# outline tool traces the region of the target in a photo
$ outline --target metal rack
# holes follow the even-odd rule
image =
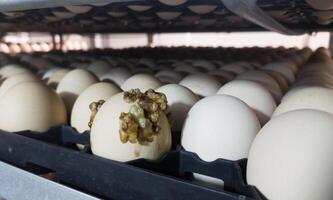
[[[245,8],[241,9],[230,6],[230,0],[189,0],[180,5],[174,6],[165,5],[157,0],[81,0],[60,1],[42,0],[35,1],[29,0],[11,0],[9,1],[0,2],[0,27],[2,32],[12,32],[21,31],[34,32],[73,33],[98,33],[133,32],[177,32],[224,31],[262,31],[268,29],[277,31],[288,34],[296,34],[306,32],[331,30],[333,26],[329,17],[323,21],[318,18],[320,13],[329,14],[329,11],[318,11],[309,6],[304,0],[257,0],[259,1],[239,0],[233,2],[244,3]],[[67,7],[70,5],[81,5],[81,7]],[[197,6],[205,6],[206,10],[202,10]],[[260,9],[260,16],[256,13]],[[251,8],[255,5],[255,11]]]

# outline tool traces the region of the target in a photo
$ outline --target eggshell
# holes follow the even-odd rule
[[[131,78],[131,73],[128,69],[121,67],[117,67],[112,69],[102,76],[101,79],[103,81],[110,81],[115,83],[119,86],[121,86],[130,76]]]
[[[218,90],[222,85],[221,83],[212,76],[207,74],[202,73],[199,73],[195,74],[191,74],[185,77],[179,84],[186,87],[192,91],[196,94],[204,97],[216,94],[216,93]]]
[[[74,104],[71,115],[71,126],[75,128],[77,131],[81,133],[87,130],[89,130],[88,123],[90,121],[91,111],[89,107],[89,106],[92,102],[96,102],[100,100],[105,100],[105,101],[110,97],[116,94],[121,92],[120,88],[119,88],[115,85],[111,83],[103,82],[99,82],[101,83],[96,83],[90,86],[83,91],[78,97]]]
[[[263,65],[263,69],[274,71],[279,73],[285,77],[288,81],[289,84],[293,83],[295,80],[295,76],[292,70],[287,66],[282,63],[277,62],[275,63],[271,63],[264,66]]]
[[[65,8],[71,12],[76,14],[80,14],[89,12],[92,8],[91,6],[77,6],[73,5],[75,6],[71,5],[73,6],[65,6]]]
[[[146,91],[149,89],[155,89],[162,86],[162,84],[158,79],[151,75],[147,74],[137,74],[132,76],[128,79],[121,85],[121,89],[125,91],[138,88],[139,89],[144,92],[145,91]]]
[[[213,75],[213,76],[218,78],[219,79],[223,80],[224,82],[228,82],[232,80],[235,76],[235,74],[233,72],[221,70],[214,70],[209,72],[208,73],[208,74]]]
[[[105,61],[101,60],[96,60],[98,61],[93,62],[88,66],[87,70],[92,72],[99,78],[100,78],[108,72],[111,68],[110,64]]]
[[[170,84],[160,87],[155,91],[160,92],[166,95],[168,103],[170,114],[171,112],[172,123],[172,127],[171,127],[173,131],[181,131],[184,122],[187,114],[190,109],[200,98],[187,88],[177,84]]]
[[[25,74],[20,74],[13,76],[12,76],[8,78],[1,84],[0,91],[0,97],[11,88],[14,86],[23,82],[32,81],[39,81],[39,79],[34,75],[27,73],[23,73]]]
[[[276,103],[275,103],[274,99],[268,90],[263,86],[258,83],[252,81],[240,80],[235,80],[226,84],[220,88],[217,94],[221,94],[230,95],[240,99],[241,100],[254,110],[259,120],[261,125],[264,125],[270,118],[276,107]]]
[[[291,94],[287,94],[287,96],[283,98],[282,102],[281,103],[276,109],[273,114],[273,117],[280,115],[283,113],[294,110],[303,109],[312,109],[324,111],[328,112],[332,114],[333,114],[333,90],[331,89],[324,88],[320,87],[305,87],[307,88],[302,88],[295,91]]]
[[[234,72],[232,73],[240,74],[245,72],[248,70],[245,67],[241,66],[236,63],[230,63],[232,64],[228,64],[223,66],[222,67],[221,69],[225,71]]]
[[[277,82],[281,89],[282,93],[288,92],[287,91],[289,87],[288,84],[288,82],[284,76],[277,72],[269,70],[261,70],[270,76]]]
[[[65,124],[67,119],[65,106],[62,100],[55,92],[39,82],[23,82],[25,83],[18,84],[14,86],[1,96],[0,101],[0,108],[1,112],[0,117],[0,129],[7,131],[13,132],[27,130],[31,130],[41,132],[48,130],[51,127],[56,125]]]
[[[314,110],[298,110],[283,114],[269,121],[260,131],[254,141],[250,150],[247,167],[247,180],[250,185],[256,186],[267,199],[277,199],[281,200],[300,199],[304,200],[325,199],[333,199],[333,191],[331,187],[333,184],[333,177],[331,171],[333,167],[333,160],[330,155],[333,150],[333,115],[325,112]]]
[[[162,70],[158,72],[154,75],[161,81],[167,83],[177,83],[181,81],[182,77],[183,76],[179,73],[175,71],[171,70]]]
[[[168,151],[171,149],[171,132],[167,117],[162,113],[159,122],[161,129],[158,134],[154,136],[154,140],[146,145],[126,143],[125,144],[120,141],[119,133],[120,123],[119,117],[122,112],[128,112],[132,104],[126,103],[123,99],[123,92],[113,96],[107,100],[98,112],[92,125],[90,141],[93,154],[110,159],[124,162],[136,159],[143,158],[154,160],[158,159]]]
[[[185,3],[186,2],[188,1],[186,0],[157,0],[160,2],[166,5],[173,6],[177,6]]]
[[[312,6],[314,8],[320,10],[329,10],[333,9],[333,1],[329,0],[306,0],[306,2]]]
[[[11,67],[13,68],[8,68],[6,71],[5,69],[2,71],[1,72],[2,79],[6,79],[7,78],[15,75],[27,73],[31,74],[33,73],[29,70],[25,68],[21,67]]]
[[[217,7],[216,5],[190,5],[189,7],[188,5],[188,9],[197,14],[201,15],[209,13],[214,11]]]
[[[55,71],[57,72],[55,72],[47,79],[46,80],[46,84],[51,87],[51,88],[56,89],[59,83],[67,73],[71,71],[70,69],[66,69],[60,68]]]
[[[148,5],[131,5],[127,7],[130,8],[128,9],[138,12],[143,12],[148,10],[152,8],[152,6]]]
[[[277,103],[280,102],[280,101],[282,97],[282,92],[277,82],[270,76],[266,73],[262,71],[256,70],[252,70],[241,74],[236,77],[237,80],[246,80],[255,81],[261,84],[267,88],[270,91],[274,98]]]
[[[56,91],[62,98],[66,106],[67,111],[69,112],[71,111],[75,101],[80,94],[87,88],[91,85],[99,81],[98,80],[92,73],[82,69],[76,69],[67,73],[62,79],[59,83],[57,88]]]
[[[204,69],[205,71],[209,71],[217,69],[216,68],[216,67],[212,62],[205,60],[192,60],[192,63],[194,67],[198,67]]]
[[[181,141],[184,148],[189,151],[197,153],[200,158],[206,161],[213,161],[220,158],[235,160],[246,158],[253,139],[260,130],[260,124],[254,112],[243,102],[237,98],[227,95],[216,95],[207,97],[199,101],[190,109],[183,128]]]
[[[178,17],[182,14],[181,12],[177,12],[173,11],[174,12],[168,11],[170,12],[164,11],[158,11],[160,12],[156,12],[156,15],[160,18],[164,20],[172,20]]]

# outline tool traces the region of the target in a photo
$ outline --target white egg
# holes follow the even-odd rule
[[[41,132],[48,130],[51,127],[56,125],[65,124],[67,120],[67,118],[65,106],[61,98],[51,89],[39,82],[23,82],[25,83],[18,84],[9,89],[0,99],[0,108],[1,112],[0,117],[0,129],[7,131],[13,132],[27,130],[31,130]]]
[[[269,121],[260,131],[254,141],[250,150],[247,167],[247,180],[250,185],[256,186],[267,199],[289,200],[294,199],[296,200],[333,199],[333,191],[331,187],[333,184],[333,177],[331,171],[333,167],[333,160],[331,156],[333,149],[333,115],[325,112],[314,110],[298,110],[283,114]]]
[[[99,60],[97,61],[93,62],[88,66],[87,70],[92,72],[99,78],[100,78],[108,72],[111,68],[110,64],[105,61],[101,60]]]
[[[152,136],[154,137],[153,142],[147,142],[143,145],[139,143],[122,143],[119,132],[120,130],[120,116],[122,112],[128,113],[133,104],[124,102],[124,93],[120,93],[108,99],[103,105],[97,113],[92,126],[90,139],[92,152],[96,155],[110,159],[124,162],[140,158],[150,159],[154,160],[158,159],[168,151],[171,149],[171,133],[169,123],[167,118],[162,112],[159,120],[160,130],[157,135]]]
[[[259,121],[253,111],[243,102],[237,98],[227,95],[214,95],[216,96],[207,97],[199,101],[191,108],[185,121],[182,133],[182,145],[186,150],[197,153],[202,160],[209,161],[214,161],[215,159],[222,158],[232,160],[247,158],[248,152],[252,142],[257,133],[260,129]]]
[[[168,83],[177,83],[181,81],[182,77],[183,76],[179,73],[173,70],[162,70],[158,72],[155,75],[157,78],[163,82]]]
[[[138,88],[139,89],[144,92],[145,91],[146,91],[149,89],[154,89],[158,88],[162,86],[162,84],[158,79],[151,75],[147,74],[137,74],[132,76],[128,79],[121,85],[121,89],[125,91]]]
[[[59,68],[47,79],[46,80],[46,84],[51,87],[51,88],[56,89],[59,83],[67,73],[71,71],[70,69]]]
[[[295,76],[292,70],[286,65],[282,62],[278,62],[274,63],[270,63],[262,67],[262,69],[270,70],[273,71],[277,72],[281,74],[287,79],[289,84],[293,83],[295,80]]]
[[[194,67],[198,67],[204,69],[205,71],[209,71],[217,69],[216,68],[216,67],[213,63],[206,60],[192,60],[192,62],[191,60],[192,64]]]
[[[11,88],[18,84],[23,83],[21,82],[35,81],[39,81],[39,79],[34,75],[27,73],[28,74],[24,73],[25,74],[20,74],[13,76],[12,76],[8,78],[1,84],[0,91],[0,97],[5,93]]]
[[[58,84],[56,91],[62,98],[66,106],[67,111],[69,112],[71,111],[75,101],[80,94],[87,88],[91,85],[97,82],[98,82],[98,80],[93,74],[88,71],[81,69],[76,69],[67,73]]]
[[[199,73],[201,72],[198,68],[194,68],[192,65],[186,64],[178,64],[180,65],[176,65],[174,69],[175,71],[179,72],[183,72],[189,74]]]
[[[261,70],[270,76],[277,82],[281,89],[282,93],[283,93],[287,92],[288,88],[289,88],[287,79],[284,76],[277,72],[269,70]]]
[[[25,68],[21,67],[13,67],[11,68],[6,69],[8,70],[4,70],[1,72],[2,78],[3,79],[10,78],[8,77],[14,76],[20,74],[24,74],[29,73],[27,74],[31,74],[33,73],[29,70]]]
[[[65,8],[73,13],[78,14],[86,13],[90,11],[93,8],[90,6],[81,6],[83,5],[77,6],[74,5],[70,6],[65,6]]]
[[[232,72],[238,74],[240,74],[245,72],[248,70],[245,67],[241,66],[236,63],[230,63],[232,64],[228,64],[221,67],[222,70]]]
[[[191,5],[187,7],[189,8],[188,9],[197,14],[201,15],[209,13],[214,11],[217,7],[217,5]]]
[[[115,85],[111,83],[103,82],[99,82],[101,83],[96,83],[90,86],[83,91],[78,97],[74,104],[71,115],[71,126],[75,128],[77,131],[81,133],[87,130],[89,130],[88,122],[90,121],[90,117],[92,112],[89,107],[91,103],[96,102],[100,100],[104,100],[105,101],[112,96],[116,94],[121,92],[120,88],[119,88]]]
[[[152,8],[152,6],[148,5],[131,5],[127,7],[130,8],[128,9],[138,12],[143,12],[148,10]]]
[[[188,1],[186,0],[157,0],[160,2],[166,5],[171,6],[177,6],[185,3],[186,2]]]
[[[111,16],[116,18],[120,18],[125,16],[129,13],[122,11],[108,11],[107,14]]]
[[[172,20],[178,17],[182,14],[181,12],[169,11],[158,11],[160,12],[156,12],[156,15],[160,18],[164,20]]]
[[[258,83],[252,81],[240,80],[235,80],[226,84],[220,88],[217,94],[221,94],[230,95],[240,99],[241,100],[254,110],[259,120],[261,125],[264,125],[270,118],[276,107],[276,103],[275,103],[274,99],[268,90],[263,86]]]
[[[160,92],[166,95],[170,112],[171,113],[172,123],[172,127],[171,127],[173,131],[181,131],[184,122],[188,112],[191,108],[200,98],[187,88],[177,84],[170,84],[160,87],[155,91]]]
[[[332,114],[333,114],[333,90],[331,89],[319,87],[308,87],[304,88],[300,88],[294,91],[290,90],[290,94],[289,91],[283,99],[281,103],[276,109],[273,114],[273,117],[277,116],[283,113],[294,110],[303,109],[312,109],[324,111],[328,112]]]
[[[219,79],[220,79],[224,82],[228,82],[232,80],[235,76],[235,74],[233,72],[221,70],[212,70],[214,71],[209,71],[208,74],[212,75],[218,78]]]
[[[282,97],[282,92],[279,85],[278,84],[273,78],[266,73],[262,71],[256,70],[252,70],[241,74],[236,77],[237,80],[244,80],[255,81],[261,84],[267,88],[270,91],[274,98],[277,103],[280,102],[280,101]]]
[[[127,69],[123,67],[116,67],[118,68],[114,68],[109,71],[100,78],[103,81],[110,81],[115,83],[119,86],[121,86],[130,76],[131,78],[132,73]]]
[[[196,94],[204,97],[216,94],[216,93],[218,90],[222,85],[220,82],[211,75],[202,73],[198,73],[196,74],[191,74],[185,77],[179,84],[186,87],[192,91]]]
[[[329,10],[333,9],[333,1],[331,0],[306,0],[306,2],[312,6],[314,8],[320,10]]]

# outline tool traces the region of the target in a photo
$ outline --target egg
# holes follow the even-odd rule
[[[222,70],[235,73],[236,74],[240,74],[245,72],[248,70],[245,67],[241,66],[236,63],[230,63],[232,64],[228,64],[221,67]]]
[[[289,84],[293,83],[295,80],[295,76],[292,70],[282,62],[278,62],[274,63],[270,63],[264,66],[263,66],[262,70],[263,69],[274,71],[279,73],[284,76],[287,80]]]
[[[208,74],[212,75],[218,79],[222,81],[219,82],[228,82],[232,80],[235,76],[235,74],[233,72],[221,70],[212,70],[214,71],[209,71]]]
[[[101,60],[97,60],[97,61],[91,63],[87,68],[87,70],[92,72],[93,73],[99,78],[100,78],[111,69],[111,68],[110,64],[105,61]]]
[[[273,114],[273,117],[277,116],[283,113],[294,110],[303,109],[313,109],[325,111],[333,114],[333,90],[331,89],[320,87],[307,87],[303,88],[300,88],[294,91],[291,90],[289,94],[289,91],[283,99],[281,103],[276,109]]]
[[[268,90],[263,86],[258,83],[252,81],[240,80],[235,80],[226,84],[220,88],[217,94],[221,94],[230,95],[235,97],[241,100],[254,110],[259,120],[261,125],[264,125],[270,118],[274,111],[276,107],[276,103],[275,103],[274,99]]]
[[[130,5],[126,7],[130,8],[128,9],[138,12],[143,12],[148,10],[152,8],[152,6],[148,5]]]
[[[66,106],[67,111],[69,112],[71,111],[75,101],[77,98],[86,88],[95,83],[99,81],[98,80],[93,74],[88,71],[81,69],[76,69],[67,73],[58,84],[56,91],[62,98]]]
[[[47,130],[51,127],[56,125],[65,124],[67,120],[67,118],[65,106],[61,98],[52,90],[40,82],[23,82],[25,83],[18,84],[14,86],[1,96],[0,101],[0,108],[1,112],[0,117],[0,129],[12,132],[27,130],[42,132]]]
[[[188,9],[197,14],[201,15],[209,13],[214,11],[217,7],[216,5],[190,5],[189,7],[188,5]]]
[[[47,85],[54,89],[56,89],[59,83],[67,73],[71,71],[70,69],[58,68],[55,72],[50,75],[50,77],[45,79]]]
[[[175,131],[181,131],[184,122],[188,112],[190,109],[200,98],[191,91],[185,87],[177,84],[169,84],[161,87],[156,90],[158,92],[165,94],[167,98],[169,109],[171,114],[172,122],[172,130]]]
[[[333,184],[333,177],[331,171],[333,167],[333,159],[330,154],[333,150],[333,115],[322,111],[306,109],[288,112],[270,120],[260,131],[254,141],[250,150],[247,167],[247,178],[248,184],[256,186],[263,195],[268,199],[288,200],[293,199],[311,200],[318,199],[333,199],[333,191],[331,187]]]
[[[192,91],[196,94],[204,97],[216,94],[216,93],[218,90],[222,85],[220,82],[211,75],[206,74],[202,73],[199,73],[195,74],[191,74],[185,77],[179,84],[186,87]]]
[[[151,75],[147,74],[137,74],[132,76],[128,79],[121,85],[121,89],[125,91],[128,90],[135,89],[137,88],[144,92],[145,91],[146,91],[149,89],[155,89],[161,86],[162,86],[162,84],[158,79]]]
[[[103,82],[99,82],[101,83],[96,83],[90,86],[83,91],[78,97],[73,106],[72,112],[71,115],[71,126],[75,128],[77,131],[81,133],[85,131],[90,129],[88,125],[88,123],[92,114],[92,112],[90,108],[90,104],[102,100],[106,101],[108,98],[116,94],[121,92],[120,88],[119,88],[115,85],[111,83]]]
[[[181,12],[169,11],[158,11],[160,12],[156,12],[156,15],[160,18],[164,20],[172,20],[178,17],[182,14]]]
[[[23,73],[25,74],[20,74],[13,76],[12,76],[7,79],[1,84],[0,91],[0,97],[11,88],[16,85],[20,83],[32,81],[39,81],[39,79],[34,75],[27,73]]]
[[[277,103],[280,102],[280,101],[282,97],[282,92],[279,85],[278,84],[273,78],[266,73],[262,71],[256,70],[250,70],[252,71],[248,71],[237,76],[235,79],[240,80],[244,80],[255,81],[261,84],[267,88],[270,91],[274,98]]]
[[[27,73],[31,74],[33,73],[29,70],[25,68],[21,67],[16,67],[12,66],[14,67],[3,68],[3,69],[0,73],[2,79],[6,79],[7,78],[18,74],[22,74]]]
[[[102,76],[101,79],[103,81],[110,81],[115,83],[119,86],[121,86],[130,76],[131,78],[132,73],[126,68],[122,67],[117,67],[112,69]]]
[[[144,158],[154,160],[158,159],[168,151],[171,149],[171,132],[168,120],[164,112],[159,111],[159,116],[156,120],[159,127],[158,132],[154,132],[151,136],[150,125],[153,122],[148,118],[144,118],[144,115],[149,116],[150,114],[140,107],[138,102],[134,101],[128,101],[124,95],[126,93],[120,93],[108,99],[98,111],[92,124],[90,141],[93,154],[109,159],[124,162],[140,158]],[[130,130],[124,128],[134,127],[135,123],[126,125],[126,120],[136,119],[138,123],[133,133],[126,132]]]
[[[175,71],[171,70],[162,70],[158,72],[155,75],[159,80],[165,83],[177,83],[181,81],[182,77],[183,76],[179,73]]]
[[[75,5],[73,7],[73,5],[71,6],[65,6],[65,8],[73,13],[78,14],[86,13],[90,11],[93,8],[90,6],[81,6],[83,5],[79,6]]]
[[[186,2],[188,1],[186,0],[157,0],[160,2],[166,5],[171,6],[177,6],[185,3]]]
[[[284,76],[277,72],[269,70],[261,70],[270,76],[277,82],[281,89],[282,93],[283,93],[287,92],[288,88],[289,88],[287,79]]]
[[[218,158],[222,158],[232,160],[247,158],[248,152],[252,141],[260,129],[259,121],[253,111],[243,102],[237,98],[227,95],[215,95],[213,96],[207,97],[197,102],[189,111],[182,131],[182,145],[186,150],[197,153],[200,158],[206,161],[213,161]]]
[[[329,0],[306,0],[306,2],[314,8],[320,10],[329,10],[333,9],[333,1]]]

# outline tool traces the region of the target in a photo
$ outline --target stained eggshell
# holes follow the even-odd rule
[[[81,69],[76,69],[67,73],[58,84],[56,91],[62,98],[66,106],[67,111],[69,112],[71,111],[75,101],[77,98],[86,88],[95,83],[99,81],[98,80],[93,74],[88,71]]]
[[[261,193],[268,199],[288,200],[293,199],[311,200],[318,199],[333,199],[333,191],[331,187],[333,184],[333,177],[331,171],[333,167],[333,159],[330,155],[333,150],[333,136],[332,132],[333,126],[333,115],[326,112],[315,110],[306,110],[308,109],[288,112],[270,120],[260,131],[252,144],[249,155],[247,167],[247,180],[250,185],[256,186]]]
[[[166,95],[168,103],[170,114],[171,112],[172,126],[173,127],[171,127],[173,131],[181,131],[184,122],[188,112],[191,108],[200,98],[191,91],[185,87],[177,84],[170,84],[160,87],[155,91],[160,92]]]
[[[67,120],[67,116],[65,106],[61,98],[52,90],[40,82],[25,82],[16,85],[8,90],[0,99],[0,108],[1,112],[0,117],[0,129],[7,131],[13,132],[27,130],[42,132],[47,130],[51,127],[56,125],[65,124]]]
[[[202,73],[198,73],[196,74],[191,74],[185,77],[179,84],[186,87],[192,91],[196,94],[204,97],[216,94],[216,93],[218,90],[222,85],[214,76],[207,74]]]
[[[254,110],[259,120],[261,125],[264,125],[270,118],[274,111],[276,107],[276,103],[275,103],[274,99],[268,90],[263,86],[253,81],[239,80],[235,80],[226,84],[220,88],[217,94],[221,94],[230,95],[240,99],[241,100]]]
[[[90,119],[91,113],[89,106],[92,102],[98,102],[99,100],[103,100],[105,101],[112,96],[116,94],[121,92],[120,88],[115,85],[115,84],[104,82],[99,82],[101,83],[96,83],[90,86],[83,91],[78,97],[73,106],[73,108],[71,114],[71,126],[75,128],[77,131],[81,133],[87,130],[89,130],[88,123]]]
[[[97,114],[92,125],[90,141],[93,154],[106,158],[119,161],[124,162],[140,158],[144,158],[154,160],[158,159],[168,151],[171,149],[171,131],[167,117],[162,112],[159,123],[161,128],[158,134],[154,136],[153,142],[143,145],[138,143],[134,144],[128,143],[122,143],[119,136],[120,122],[119,117],[122,112],[128,112],[132,104],[126,103],[123,99],[123,92],[113,96],[106,101],[100,109]]]
[[[162,83],[155,77],[151,75],[147,74],[137,74],[132,76],[128,79],[121,85],[121,89],[125,91],[138,88],[139,89],[144,92],[145,91],[146,91],[149,89],[155,89],[162,86]]]

